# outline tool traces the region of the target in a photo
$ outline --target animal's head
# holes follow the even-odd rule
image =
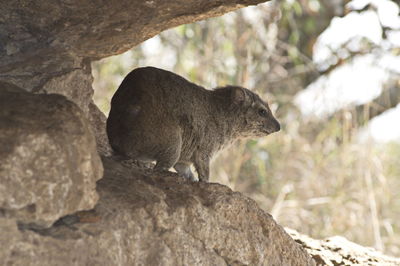
[[[258,95],[245,88],[233,86],[228,86],[229,90],[231,90],[232,107],[240,114],[238,123],[241,125],[239,129],[242,136],[247,137],[260,137],[265,136],[280,130],[280,124],[273,115],[267,103],[261,99]]]

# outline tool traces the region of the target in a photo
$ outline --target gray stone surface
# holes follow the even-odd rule
[[[102,165],[96,150],[95,140],[90,127],[82,112],[76,105],[60,95],[37,95],[23,91],[14,87],[1,82],[0,90],[0,209],[6,217],[14,218],[21,222],[28,223],[33,222],[40,226],[49,226],[61,216],[81,210],[93,208],[98,198],[95,188],[96,182],[102,175]]]
[[[15,219],[5,217],[0,211],[0,265],[168,265],[337,265],[400,265],[400,260],[383,255],[373,249],[360,246],[340,237],[331,238],[324,240],[315,240],[289,229],[284,230],[267,214],[260,209],[254,201],[222,185],[209,183],[193,183],[183,179],[172,173],[155,174],[148,170],[141,170],[128,162],[120,162],[116,157],[102,157],[106,175],[98,182],[99,202],[93,210],[79,212],[62,218],[49,228],[38,228],[18,225]]]
[[[80,108],[86,115],[89,111],[89,107],[88,104],[91,102],[93,94],[92,84],[93,78],[91,74],[89,68],[89,71],[82,69],[74,69],[70,71],[70,72],[52,77],[44,83],[43,87],[37,90],[37,93],[57,93],[63,95],[69,99],[73,100]]]
[[[18,230],[13,220],[0,218],[0,246],[5,247],[0,250],[0,258],[5,264],[20,265],[239,265],[314,265],[311,257],[267,214],[260,209],[254,201],[222,185],[209,183],[194,183],[185,180],[172,173],[161,175],[140,171],[136,168],[111,158],[104,158],[105,176],[97,183],[100,200],[93,211],[76,213],[59,221],[49,229]]]
[[[106,117],[92,101],[89,105],[89,117],[90,123],[94,131],[97,145],[98,152],[102,155],[104,155],[108,156],[112,154],[112,149],[109,143],[106,131]]]
[[[300,234],[294,230],[286,228],[286,230],[296,242],[302,245],[313,258],[316,261],[317,265],[326,265],[330,266],[341,265],[365,265],[388,266],[400,265],[400,259],[387,256],[372,248],[361,246],[348,240],[343,237],[338,236],[332,237],[322,240],[316,240],[304,235]]]

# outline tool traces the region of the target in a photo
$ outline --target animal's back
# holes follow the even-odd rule
[[[144,67],[135,69],[126,76],[112,100],[112,106],[116,106],[138,104],[146,104],[143,108],[147,107],[157,108],[158,110],[163,109],[163,112],[177,109],[179,106],[179,110],[186,109],[191,109],[193,103],[195,103],[198,99],[191,101],[195,98],[199,98],[204,93],[205,89],[197,85],[190,82],[177,74],[164,70],[152,67]]]
[[[177,129],[184,143],[187,135],[189,139],[193,131],[202,126],[193,122],[194,117],[202,116],[204,112],[204,106],[207,96],[207,90],[190,82],[183,78],[171,72],[152,67],[145,67],[133,70],[123,81],[113,97],[110,111],[109,120],[107,123],[107,132],[109,136],[117,136],[119,137],[110,139],[110,143],[115,150],[130,156],[139,157],[147,154],[148,159],[154,159],[152,153],[156,154],[160,147],[164,145],[163,141],[170,142],[175,141],[167,139],[169,135],[177,135]],[[186,127],[190,125],[190,130]]]

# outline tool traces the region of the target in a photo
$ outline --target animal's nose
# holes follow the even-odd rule
[[[280,131],[281,127],[279,122],[276,120],[274,122],[274,132],[276,132]]]

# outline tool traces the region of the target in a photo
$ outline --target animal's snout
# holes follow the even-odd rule
[[[269,129],[270,133],[272,133],[280,131],[281,127],[279,122],[274,118],[272,118],[270,122]]]

